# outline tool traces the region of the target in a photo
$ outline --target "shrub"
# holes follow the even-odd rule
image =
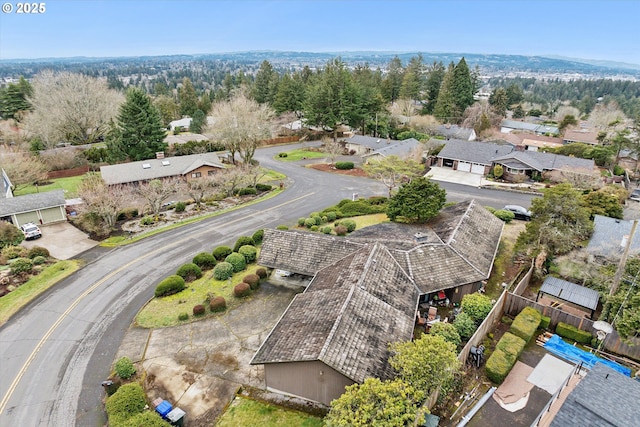
[[[526,345],[526,341],[519,337],[507,331],[502,337],[496,346],[496,349],[513,356],[517,359],[520,355],[524,349]]]
[[[255,246],[255,243],[252,237],[246,236],[240,236],[234,245],[233,252],[238,252],[239,248],[243,246],[248,245]]]
[[[118,426],[114,425],[113,427],[138,427],[142,426],[147,427],[167,427],[168,425],[166,421],[155,411],[146,410],[146,411],[139,413],[134,415],[126,421],[126,423]]]
[[[50,255],[49,251],[46,248],[38,246],[35,246],[28,250],[27,257],[33,259],[36,257],[40,256],[41,257],[48,258]]]
[[[327,217],[327,221],[330,222],[335,221],[337,216],[335,211],[328,211],[330,212],[326,212],[325,215]]]
[[[510,211],[502,209],[501,209],[494,211],[494,215],[506,223],[510,223],[515,217],[514,213]]]
[[[176,213],[180,213],[185,211],[186,207],[186,203],[182,201],[180,201],[175,204],[175,209],[174,209]]]
[[[507,316],[502,316],[501,321],[503,324],[507,325],[511,325],[513,323],[513,319],[511,317]]]
[[[198,265],[191,263],[187,263],[178,268],[176,274],[181,277],[187,282],[191,282],[202,277],[202,271]]]
[[[255,245],[262,243],[264,235],[264,229],[260,229],[258,230],[257,230],[253,233],[252,238],[254,242]]]
[[[509,330],[513,334],[521,338],[528,343],[535,333],[541,322],[541,314],[535,309],[531,307],[525,307],[515,318]]]
[[[514,356],[497,349],[491,354],[485,365],[485,370],[488,378],[496,384],[501,384],[509,373],[516,361]]]
[[[254,188],[250,187],[247,187],[239,189],[238,194],[240,196],[251,195],[255,195],[257,194],[257,190]]]
[[[356,223],[354,220],[350,219],[345,219],[340,221],[340,225],[344,226],[346,227],[348,232],[351,232],[355,230],[356,228]]]
[[[348,217],[364,215],[375,213],[384,212],[384,205],[380,206],[372,206],[364,201],[359,200],[357,201],[349,201],[340,208],[342,215]]]
[[[321,229],[321,232],[325,234],[331,234],[331,227],[326,226]]]
[[[192,309],[194,317],[195,316],[201,316],[205,314],[205,309],[204,305],[200,304],[196,305]]]
[[[249,285],[253,291],[254,290],[258,287],[260,281],[260,277],[258,275],[254,274],[250,274],[248,275],[247,275],[243,278],[243,282],[249,284]]]
[[[546,316],[541,316],[541,322],[539,327],[542,329],[548,329],[550,322],[550,317]]]
[[[210,309],[212,312],[216,312],[223,311],[226,309],[226,301],[223,296],[218,296],[211,299],[209,306],[210,304]]]
[[[493,207],[489,206],[485,206],[485,209],[491,213],[495,213],[497,209]]]
[[[272,186],[267,184],[257,183],[255,187],[257,191],[264,192],[272,190],[273,187]]]
[[[453,324],[441,322],[437,322],[430,327],[429,333],[434,335],[438,335],[442,337],[447,341],[453,344],[457,347],[461,344],[461,338],[457,330]]]
[[[224,280],[228,279],[232,276],[234,271],[233,267],[234,266],[227,262],[220,262],[214,267],[213,271],[213,275],[216,280]]]
[[[310,231],[315,232],[317,232],[319,228],[317,225],[314,225],[310,227]]]
[[[280,152],[279,154],[278,152],[278,157],[283,158],[289,157],[287,156],[289,155],[285,152]]]
[[[280,230],[285,231],[289,229],[289,227],[285,225],[279,225],[275,228],[278,230]]]
[[[468,340],[472,336],[475,331],[477,327],[475,323],[471,317],[467,313],[463,312],[457,315],[453,324],[460,336],[464,340]]]
[[[267,273],[266,269],[262,268],[258,268],[255,273],[260,279],[264,279],[267,277]]]
[[[228,255],[232,253],[233,251],[230,247],[226,246],[218,246],[213,250],[212,254],[215,258],[217,261],[221,261],[225,259]]]
[[[337,236],[344,236],[346,235],[348,231],[346,227],[342,225],[337,225],[334,230]]]
[[[133,363],[129,358],[125,356],[120,358],[115,365],[115,372],[120,378],[124,379],[128,379],[136,373],[136,369]]]
[[[5,246],[2,250],[2,254],[5,258],[10,260],[13,259],[22,257],[26,257],[27,253],[27,249],[25,247],[21,246],[17,246],[9,245],[10,246]]]
[[[485,295],[478,293],[474,293],[463,296],[461,304],[462,311],[469,315],[474,322],[478,325],[482,322],[491,310],[492,306],[491,300]]]
[[[592,334],[587,331],[583,331],[573,326],[563,322],[559,322],[556,328],[556,333],[560,336],[576,342],[583,343],[590,343],[592,338]]]
[[[154,223],[154,219],[153,218],[149,216],[144,216],[140,221],[140,225],[144,226],[151,225]]]
[[[201,252],[194,257],[192,261],[198,267],[203,270],[208,270],[212,268],[216,265],[216,261],[215,257],[211,254],[207,252]]]
[[[304,224],[305,227],[310,228],[316,225],[316,222],[314,218],[306,218]]]
[[[302,217],[297,220],[297,222],[298,226],[302,226],[301,227],[305,225],[305,222],[307,218]]]
[[[106,402],[106,410],[109,420],[109,425],[117,426],[133,416],[143,411],[145,407],[146,403],[145,395],[144,391],[139,383],[135,382],[122,385]]]
[[[24,235],[21,230],[12,224],[8,222],[4,221],[0,221],[0,248],[11,246],[19,245],[24,239]]]
[[[235,252],[232,253],[225,258],[225,262],[226,262],[232,265],[233,269],[234,272],[238,272],[244,270],[246,267],[246,260],[245,258],[242,254]]]
[[[240,247],[239,251],[237,252],[244,256],[245,260],[247,264],[253,263],[256,260],[257,256],[257,248],[254,246],[249,245],[245,245],[245,246]]]
[[[354,168],[354,163],[352,162],[347,162],[336,162],[335,165],[336,169],[343,170],[349,170]]]
[[[118,221],[127,220],[133,219],[133,218],[137,217],[139,213],[137,208],[127,208],[118,213],[117,218]]]
[[[234,287],[234,296],[241,298],[250,295],[251,291],[251,287],[247,283],[241,282]]]
[[[187,313],[180,313],[178,317],[178,320],[181,321],[185,321],[189,319],[189,314]]]
[[[181,276],[177,275],[171,275],[166,278],[159,283],[155,290],[155,297],[161,297],[171,295],[180,292],[186,288],[185,281]]]
[[[18,258],[13,262],[11,263],[10,268],[11,273],[13,274],[30,273],[33,268],[33,261],[28,258]]]
[[[32,261],[34,265],[41,265],[46,263],[46,258],[42,256],[37,256],[33,258]]]
[[[616,164],[613,169],[613,175],[617,176],[621,176],[624,175],[625,171],[625,169],[619,165]]]

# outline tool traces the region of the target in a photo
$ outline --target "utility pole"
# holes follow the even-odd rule
[[[617,292],[621,279],[625,269],[626,262],[633,239],[638,224],[638,220],[634,220],[632,227],[621,258],[614,277],[611,287],[609,296],[613,296]]]

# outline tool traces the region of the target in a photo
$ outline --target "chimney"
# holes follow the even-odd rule
[[[164,159],[165,157],[165,153],[163,152],[157,152],[155,153],[156,155],[156,159]]]

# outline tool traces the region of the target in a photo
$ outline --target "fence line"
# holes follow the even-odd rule
[[[512,292],[513,293],[517,295],[522,295],[529,284],[534,271],[534,261],[532,258],[531,266],[529,270],[516,286]]]
[[[90,166],[86,165],[81,167],[69,169],[54,171],[47,172],[47,179],[52,179],[77,176],[83,175],[89,171],[89,167]]]

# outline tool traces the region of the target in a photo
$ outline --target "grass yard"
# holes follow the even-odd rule
[[[255,263],[250,265],[243,271],[236,273],[228,280],[220,281],[213,278],[213,270],[205,271],[202,278],[188,284],[186,289],[176,294],[159,298],[154,298],[146,305],[142,309],[135,318],[138,326],[146,328],[159,328],[173,326],[193,321],[193,306],[204,303],[208,295],[225,297],[228,310],[238,305],[242,301],[233,295],[233,289],[235,285],[241,282],[244,276],[255,273],[259,266]],[[204,318],[217,315],[219,313],[212,313],[206,305],[206,314],[199,318]],[[181,322],[177,317],[182,313],[188,313],[189,319]]]
[[[525,230],[526,223],[522,221],[512,221],[511,223],[505,224],[495,260],[491,275],[488,281],[485,294],[491,298],[497,298],[503,290],[501,284],[506,281],[507,282],[514,279],[512,275],[517,274],[518,266],[514,265],[514,248],[518,235]]]
[[[59,189],[63,189],[65,193],[65,198],[72,198],[77,197],[77,190],[82,180],[83,176],[75,176],[73,177],[61,178],[49,180],[52,184],[36,186],[32,185],[19,189],[15,194],[16,196],[36,193],[41,192],[46,192]]]
[[[271,182],[272,181],[283,180],[287,177],[284,174],[277,172],[273,170],[268,170],[264,176],[260,178],[259,182],[267,184]]]
[[[368,226],[375,225],[385,222],[389,222],[388,216],[384,213],[379,213],[377,214],[373,214],[354,217],[349,218],[356,222],[356,230],[363,228]]]
[[[277,160],[288,162],[302,160],[304,159],[323,158],[327,157],[327,154],[322,152],[312,151],[307,150],[303,149],[297,149],[290,151],[286,152],[287,157],[279,157],[277,154],[274,158]]]
[[[40,273],[15,290],[0,298],[0,327],[13,315],[29,302],[58,282],[68,276],[80,268],[80,262],[76,260],[68,260],[64,261],[60,261],[52,265],[48,266]]]
[[[217,423],[216,427],[256,426],[267,427],[293,426],[300,427],[320,427],[324,425],[323,420],[319,418],[297,411],[285,409],[268,404],[245,398],[236,397]]]

